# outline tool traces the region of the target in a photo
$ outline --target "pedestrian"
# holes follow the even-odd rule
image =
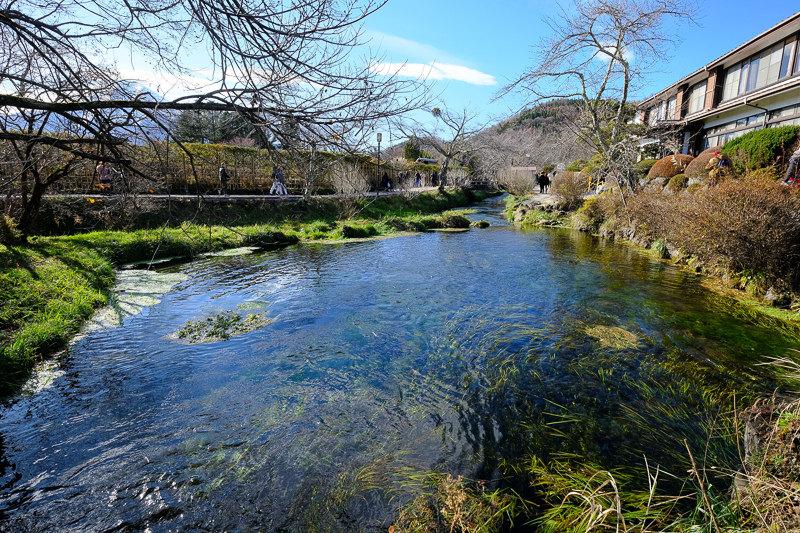
[[[416,171],[415,174],[415,187],[420,187],[421,176],[419,171]]]
[[[543,179],[544,191],[546,194],[549,193],[549,187],[551,183],[550,177],[547,173],[543,173]]]
[[[431,186],[435,186],[438,185],[438,176],[439,178],[438,172],[434,171],[433,171],[430,176],[431,182]]]
[[[795,179],[795,174],[797,170],[798,163],[800,162],[800,146],[793,154],[790,158],[788,162],[788,166],[783,182],[788,183]]]
[[[709,161],[705,167],[705,171],[709,171],[709,186],[715,185],[722,178],[729,175],[731,170],[730,160],[729,160],[728,156],[720,152],[715,152],[714,156]]]
[[[545,192],[545,187],[546,175],[544,171],[541,171],[537,177],[536,182],[539,186],[540,190],[539,193],[542,194]]]
[[[287,190],[285,185],[285,181],[281,165],[274,170],[272,174],[272,179],[273,183],[270,190],[270,194],[287,195]]]
[[[104,161],[99,163],[96,169],[99,176],[99,181],[102,191],[106,192],[107,189],[109,193],[112,191],[112,183],[109,168],[107,167],[107,163]]]
[[[227,185],[230,177],[227,171],[226,164],[225,162],[222,162],[219,169],[219,180],[221,184],[221,189],[217,191],[220,194],[228,195]]]

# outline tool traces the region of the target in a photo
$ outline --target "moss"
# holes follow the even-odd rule
[[[677,191],[684,188],[688,185],[688,178],[685,174],[681,173],[677,174],[671,178],[667,185],[667,188],[672,191]]]
[[[635,171],[640,178],[646,177],[651,169],[658,161],[657,159],[644,159],[644,160],[637,162],[634,166]]]
[[[582,206],[571,216],[571,221],[574,227],[582,231],[597,232],[604,220],[603,213],[597,198],[593,197],[585,200]]]
[[[576,159],[567,167],[566,167],[565,171],[578,172],[582,171],[588,162],[586,159]]]
[[[226,341],[235,336],[250,332],[272,323],[276,319],[266,317],[264,313],[250,314],[245,317],[233,311],[226,311],[207,318],[203,320],[187,321],[172,337],[180,340],[189,344],[193,344],[222,341]]]
[[[720,151],[720,147],[713,147],[703,151],[688,164],[684,172],[689,178],[703,178],[708,177],[708,171],[704,170],[708,163],[713,157],[716,152]]]
[[[656,162],[651,168],[648,173],[649,179],[661,177],[670,178],[680,173],[683,173],[687,166],[695,158],[684,154],[675,154],[663,158]]]
[[[618,327],[600,326],[591,327],[586,329],[586,334],[595,339],[604,346],[618,350],[635,347],[639,342],[639,338],[634,334]]]

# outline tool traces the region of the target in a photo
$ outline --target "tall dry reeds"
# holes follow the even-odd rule
[[[577,172],[562,171],[556,174],[552,181],[551,188],[551,192],[562,206],[566,209],[571,209],[580,204],[589,187],[589,177]]]
[[[498,174],[498,182],[506,191],[515,196],[522,196],[533,193],[537,187],[535,177],[532,171],[515,169],[505,169]]]

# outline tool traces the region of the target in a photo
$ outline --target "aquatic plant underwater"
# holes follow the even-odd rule
[[[731,507],[728,491],[740,461],[733,406],[749,406],[757,397],[792,384],[788,369],[755,364],[800,347],[795,328],[705,291],[695,276],[619,247],[573,232],[490,228],[462,233],[429,233],[407,238],[338,245],[311,244],[262,254],[209,258],[161,269],[177,285],[116,328],[98,330],[77,343],[64,362],[62,374],[44,393],[25,397],[2,412],[6,468],[0,475],[0,492],[9,527],[33,531],[60,530],[67,524],[145,529],[257,531],[583,531],[606,528],[622,531],[716,530],[707,510],[713,507],[721,528],[750,520],[747,510]],[[250,315],[272,320],[235,334]],[[68,458],[52,451],[73,449]]]

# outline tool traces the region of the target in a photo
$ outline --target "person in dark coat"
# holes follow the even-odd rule
[[[798,148],[793,154],[790,158],[788,163],[788,167],[784,177],[784,183],[789,183],[790,181],[795,179],[795,175],[800,157],[800,148]]]
[[[219,180],[221,184],[221,188],[218,192],[227,196],[228,194],[227,185],[230,178],[226,168],[226,163],[222,162],[220,166],[219,171]]]

